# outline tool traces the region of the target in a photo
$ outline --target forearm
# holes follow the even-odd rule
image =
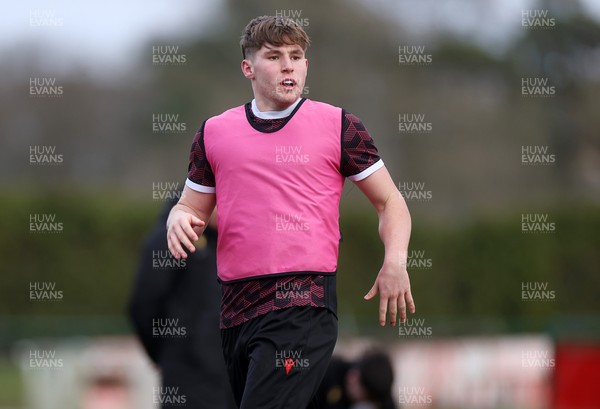
[[[379,323],[385,325],[387,312],[389,307],[390,316],[389,321],[391,325],[395,325],[398,311],[400,315],[400,321],[405,322],[407,307],[410,312],[415,313],[415,305],[410,290],[410,280],[407,273],[406,268],[411,227],[411,218],[405,202],[390,176],[385,166],[375,172],[362,181],[356,183],[369,199],[374,206],[379,217],[379,233],[385,247],[384,263],[371,290],[365,296],[365,300],[371,300],[378,292],[380,296]]]
[[[395,190],[384,204],[378,211],[379,221],[379,234],[385,248],[384,264],[406,267],[408,252],[408,248],[411,230],[411,217],[407,206],[399,191]]]

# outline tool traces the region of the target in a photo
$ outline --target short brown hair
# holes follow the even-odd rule
[[[305,52],[310,43],[310,39],[302,27],[292,19],[281,16],[261,16],[255,18],[249,22],[245,28],[241,37],[240,44],[243,58],[260,49],[266,43],[276,46],[280,46],[284,44],[293,45],[299,45]]]

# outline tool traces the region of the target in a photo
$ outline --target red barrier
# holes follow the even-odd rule
[[[556,368],[554,378],[554,409],[600,409],[600,345],[587,343],[559,343],[556,348]]]

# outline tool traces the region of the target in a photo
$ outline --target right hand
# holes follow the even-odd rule
[[[182,246],[182,244],[191,252],[196,251],[193,242],[197,241],[199,236],[194,229],[196,226],[200,231],[202,231],[206,223],[199,218],[183,210],[178,209],[174,209],[169,216],[167,222],[167,237],[168,247],[172,255],[177,259],[181,258],[186,259],[188,256]]]

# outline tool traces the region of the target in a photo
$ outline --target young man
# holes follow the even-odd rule
[[[359,119],[340,108],[301,98],[309,65],[305,55],[310,40],[303,29],[291,20],[281,17],[263,16],[254,19],[246,26],[241,39],[243,75],[251,81],[255,100],[206,120],[196,135],[191,149],[188,178],[181,200],[172,210],[167,223],[169,249],[175,257],[187,257],[185,249],[191,252],[216,204],[219,208],[217,273],[222,286],[221,329],[223,350],[236,401],[241,408],[306,408],[323,377],[337,338],[335,279],[339,240],[339,203],[345,176],[350,178],[370,200],[378,214],[380,236],[385,246],[384,262],[372,288],[364,298],[369,300],[380,294],[379,323],[385,325],[388,312],[390,324],[406,319],[406,310],[414,312],[406,261],[410,230],[410,217],[406,205],[379,156],[371,138]]]

